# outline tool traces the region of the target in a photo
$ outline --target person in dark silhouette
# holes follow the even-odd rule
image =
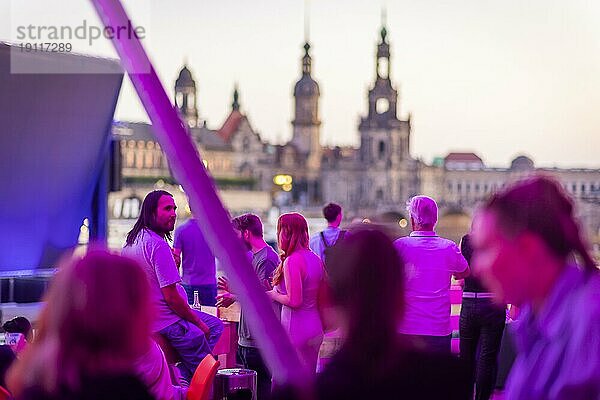
[[[459,322],[460,344],[460,356],[465,362],[471,374],[471,388],[475,387],[475,400],[487,400],[491,397],[495,384],[498,367],[498,357],[505,324],[506,316],[504,304],[497,304],[494,300],[494,294],[489,292],[475,276],[471,275],[464,279],[463,297]],[[460,246],[462,253],[470,266],[473,252],[471,241],[471,235],[467,234],[462,238]]]

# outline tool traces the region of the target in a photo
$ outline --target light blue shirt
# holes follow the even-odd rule
[[[338,238],[340,231],[339,227],[337,228],[332,227],[328,227],[322,231],[328,246],[325,246],[321,237],[320,232],[315,234],[310,238],[309,245],[310,249],[322,259],[320,260],[324,260],[324,252],[326,248],[331,246],[335,244]]]
[[[575,400],[600,399],[600,273],[586,274],[574,266],[568,266],[561,275],[540,311],[534,315],[530,307],[526,306],[517,324],[517,339],[518,355],[507,382],[506,400],[563,400]]]
[[[202,233],[196,219],[190,219],[175,229],[174,242],[173,247],[182,251],[182,280],[184,284],[196,286],[205,285],[212,285],[216,287],[216,267],[215,258]]]

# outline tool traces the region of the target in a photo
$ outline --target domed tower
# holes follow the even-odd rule
[[[531,171],[535,170],[535,166],[533,160],[530,158],[524,155],[519,155],[514,159],[512,160],[510,169],[513,171],[520,171],[522,172]]]
[[[297,82],[294,89],[294,98],[295,102],[294,119],[292,122],[293,130],[292,142],[307,161],[307,170],[316,171],[320,169],[321,154],[320,135],[320,127],[321,123],[319,119],[318,106],[320,91],[318,83],[314,80],[311,74],[312,64],[312,58],[309,52],[311,46],[307,41],[304,45],[305,54],[302,59],[302,76]]]
[[[185,64],[180,72],[175,84],[175,104],[180,114],[189,127],[196,127],[198,124],[198,113],[196,100],[197,98],[196,94],[197,92],[195,80],[193,78],[191,72]]]

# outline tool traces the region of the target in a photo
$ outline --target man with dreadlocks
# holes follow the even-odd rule
[[[166,191],[156,190],[148,194],[143,202],[139,217],[134,226],[127,236],[126,244],[122,254],[137,259],[144,268],[151,287],[151,296],[155,310],[155,317],[153,321],[153,331],[163,336],[177,352],[181,359],[180,367],[182,379],[189,384],[195,370],[204,357],[212,351],[223,331],[223,324],[219,319],[210,315],[190,308],[185,291],[181,285],[181,279],[170,247],[166,240],[171,240],[171,233],[174,229],[176,217],[176,206],[172,195]]]

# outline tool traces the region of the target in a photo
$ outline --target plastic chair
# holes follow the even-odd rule
[[[212,385],[218,368],[220,364],[211,354],[207,354],[198,366],[193,376],[188,390],[186,400],[208,400],[210,395],[210,390]]]
[[[10,400],[13,398],[11,394],[8,390],[1,386],[0,387],[0,400]]]

